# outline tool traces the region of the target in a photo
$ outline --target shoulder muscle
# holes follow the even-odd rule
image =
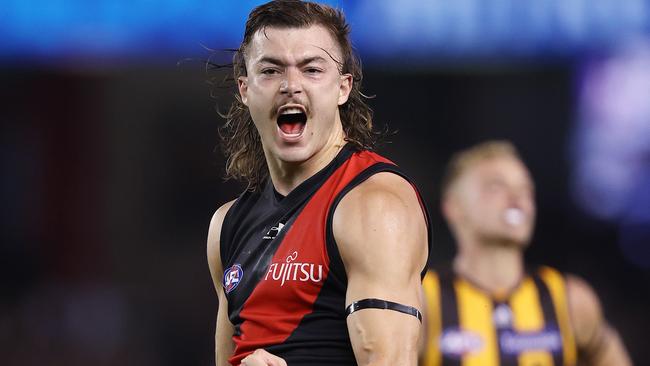
[[[342,199],[334,214],[333,232],[346,267],[352,266],[371,269],[376,267],[378,263],[409,264],[419,271],[424,267],[426,260],[426,250],[427,234],[425,217],[417,195],[412,185],[403,178],[393,173],[377,173],[353,189]]]
[[[590,285],[583,279],[574,275],[566,275],[566,283],[569,312],[578,345],[587,345],[592,342],[597,335],[603,323],[603,316],[600,303],[596,294]]]

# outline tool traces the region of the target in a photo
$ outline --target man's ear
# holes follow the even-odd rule
[[[345,104],[347,101],[353,86],[353,78],[351,74],[345,74],[341,75],[338,103],[339,106]]]
[[[242,103],[247,106],[247,98],[248,84],[248,80],[247,76],[242,76],[238,77],[238,88],[240,95]]]
[[[458,205],[458,202],[456,202],[456,197],[454,197],[452,192],[446,192],[441,199],[441,211],[444,217],[448,223],[454,222],[459,218],[460,212]]]

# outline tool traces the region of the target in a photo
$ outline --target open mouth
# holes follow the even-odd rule
[[[526,220],[526,215],[521,209],[517,208],[508,208],[504,213],[504,219],[507,224],[514,227],[522,225]]]
[[[278,116],[277,121],[278,126],[283,133],[290,136],[299,136],[304,130],[307,120],[307,116],[304,110],[300,108],[295,107],[286,108],[281,110]]]

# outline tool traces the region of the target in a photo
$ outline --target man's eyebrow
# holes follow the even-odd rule
[[[257,63],[259,64],[264,63],[268,63],[280,66],[285,66],[285,63],[281,60],[277,58],[269,56],[263,56]],[[299,61],[297,66],[303,66],[309,64],[313,62],[325,62],[327,61],[324,57],[320,56],[311,56],[313,57],[308,57]]]
[[[299,66],[303,66],[309,64],[313,62],[326,62],[327,60],[321,56],[312,56],[314,57],[309,57],[302,60],[298,63]]]
[[[270,63],[275,65],[282,66],[284,65],[284,62],[279,59],[272,57],[268,56],[264,56],[266,57],[262,57],[257,63],[259,64],[264,63]]]

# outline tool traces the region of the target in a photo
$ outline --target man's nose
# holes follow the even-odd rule
[[[285,73],[285,77],[280,84],[280,91],[282,94],[286,94],[291,97],[294,94],[301,93],[302,91],[299,72],[297,70],[293,70],[289,68]]]

